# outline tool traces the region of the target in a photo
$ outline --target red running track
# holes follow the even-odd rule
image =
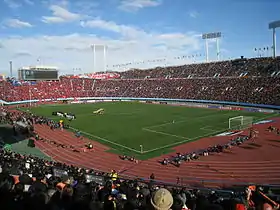
[[[164,166],[159,164],[158,161],[173,154],[171,154],[144,161],[140,161],[138,164],[122,160],[115,154],[105,152],[111,148],[94,141],[94,151],[77,153],[69,149],[58,148],[53,145],[40,141],[36,141],[36,145],[43,152],[57,161],[88,168],[92,168],[104,171],[117,170],[122,175],[134,176],[144,178],[148,178],[151,173],[155,174],[157,180],[173,183],[177,181],[177,177],[180,177],[180,183],[199,186],[209,186],[214,187],[246,182],[264,184],[280,184],[280,179],[279,175],[280,171],[280,136],[270,132],[265,131],[269,125],[280,127],[280,119],[274,119],[276,121],[268,124],[254,125],[259,131],[259,137],[254,141],[249,141],[237,147],[234,147],[227,151],[220,154],[216,154],[201,158],[200,160],[183,163],[179,168],[172,165]],[[82,146],[87,142],[92,140],[87,139],[81,140],[75,137],[70,131],[52,130],[48,127],[44,125],[35,125],[35,129],[41,137],[67,145]],[[212,145],[228,142],[232,137],[216,137],[206,138],[178,146],[173,149],[177,152],[190,152],[199,149],[206,148]]]

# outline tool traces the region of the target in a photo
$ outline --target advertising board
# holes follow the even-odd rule
[[[69,103],[74,104],[80,104],[84,102],[85,101],[72,101]]]
[[[86,103],[95,103],[99,101],[93,100],[87,100]]]
[[[208,105],[208,108],[213,109],[220,109],[220,106],[212,105]]]
[[[239,103],[235,102],[217,101],[204,100],[182,99],[178,99],[156,98],[140,98],[118,97],[84,97],[82,98],[78,98],[79,100],[93,103],[98,102],[102,102],[104,101],[109,102],[113,100],[124,101],[138,101],[142,103],[152,103],[152,101],[165,102],[169,104],[186,106],[195,107],[230,110],[237,110],[235,111],[245,110],[249,112],[259,112],[272,113],[277,111],[277,113],[280,112],[280,106],[257,104]],[[10,105],[30,103],[38,102],[40,100],[27,100],[23,101],[19,101],[11,102],[2,101],[1,103],[5,105]],[[75,98],[57,98],[55,99],[43,99],[46,101],[73,101]]]
[[[221,106],[220,109],[223,110],[232,110],[233,107],[229,106]]]

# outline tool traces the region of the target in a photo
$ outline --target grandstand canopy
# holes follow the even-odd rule
[[[21,70],[31,70],[42,71],[46,71],[50,70],[48,71],[58,70],[58,68],[53,66],[30,66],[26,67],[22,67],[18,69]]]

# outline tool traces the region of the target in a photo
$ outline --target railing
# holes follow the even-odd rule
[[[270,110],[280,110],[280,106],[261,104],[254,104],[238,102],[219,101],[207,100],[202,100],[184,99],[180,99],[158,98],[144,98],[124,97],[80,97],[76,98],[65,98],[49,99],[37,100],[39,99],[32,100],[28,100],[12,102],[8,102],[1,100],[0,101],[3,105],[13,105],[29,103],[45,102],[66,101],[75,101],[86,102],[84,103],[91,101],[126,101],[150,101],[178,103],[180,102],[183,103],[190,103],[207,104],[227,106],[248,107],[253,108],[268,109],[265,111],[269,112],[273,112]]]

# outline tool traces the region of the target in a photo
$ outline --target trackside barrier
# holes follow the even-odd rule
[[[190,177],[180,177],[179,181],[174,180],[174,182],[171,181],[169,182],[157,179],[153,180],[153,182],[159,185],[163,185],[174,186],[183,187],[181,186],[187,187],[191,189],[208,190],[212,191],[213,190],[210,186],[218,186],[220,187],[214,191],[224,193],[229,193],[229,194],[234,192],[234,190],[230,190],[227,188],[234,186],[235,188],[248,186],[251,185],[257,185],[265,187],[275,188],[279,189],[280,185],[274,184],[260,183],[231,181],[221,180],[202,180],[198,178]],[[141,182],[146,182],[146,183],[151,181],[151,179],[130,175],[128,175],[119,171],[119,177],[120,179],[131,180],[138,180]],[[75,165],[84,168],[87,168],[82,165],[79,165],[75,162],[68,161],[67,160],[68,164]],[[91,168],[93,169],[97,172],[101,172],[101,173],[105,172],[100,169],[96,168]],[[106,177],[106,175],[95,175],[97,176],[101,176]]]
[[[0,104],[6,105],[8,103],[6,101],[0,100]]]
[[[30,103],[45,102],[69,101],[73,103],[91,103],[98,102],[121,101],[131,101],[150,102],[154,102],[158,103],[163,102],[173,104],[178,104],[183,103],[186,105],[190,104],[195,105],[198,107],[212,108],[228,110],[242,110],[250,112],[266,112],[270,113],[275,112],[280,112],[280,106],[269,105],[261,104],[255,104],[236,102],[205,100],[180,99],[157,98],[141,98],[121,97],[81,97],[77,98],[60,98],[54,99],[32,100],[28,100],[12,102],[7,102],[0,99],[0,103],[7,105],[13,105]],[[240,108],[233,108],[238,107]]]

